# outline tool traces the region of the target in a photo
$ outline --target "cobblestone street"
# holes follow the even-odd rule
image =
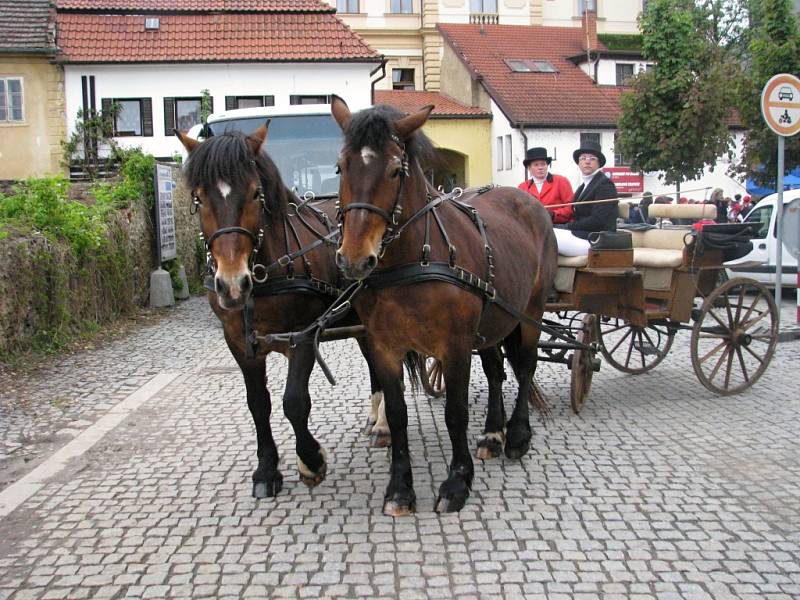
[[[417,514],[396,520],[382,516],[383,491],[388,481],[389,451],[368,448],[363,428],[370,391],[365,364],[353,340],[324,344],[321,349],[339,383],[331,388],[317,367],[311,378],[311,430],[328,453],[328,476],[318,488],[307,489],[296,471],[293,433],[280,405],[287,361],[275,355],[267,362],[273,403],[272,426],[281,455],[284,488],[277,498],[257,501],[251,497],[251,474],[256,465],[254,428],[246,404],[243,381],[205,298],[191,298],[164,317],[93,349],[56,360],[0,391],[0,598],[436,598],[661,599],[800,599],[800,454],[797,443],[800,420],[800,341],[780,342],[768,372],[752,389],[733,397],[718,397],[699,384],[691,368],[688,333],[679,332],[668,358],[652,372],[633,377],[604,366],[594,377],[589,399],[580,416],[569,405],[569,372],[564,366],[541,362],[536,378],[551,405],[551,419],[536,419],[531,450],[522,460],[476,461],[473,492],[460,514],[436,515],[432,507],[451,455],[442,402],[419,395],[407,399]],[[475,358],[470,386],[470,441],[475,446],[486,414],[486,380]],[[783,304],[783,323],[794,322],[794,294]],[[510,406],[515,386],[505,386],[506,407]]]

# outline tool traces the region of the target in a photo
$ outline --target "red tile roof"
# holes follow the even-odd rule
[[[379,62],[380,58],[363,40],[332,13],[276,13],[160,14],[160,29],[145,32],[145,17],[128,15],[100,15],[81,13],[59,13],[57,17],[61,58],[65,62],[205,62],[228,61],[342,61]]]
[[[388,104],[408,114],[415,112],[425,106],[433,104],[435,107],[431,114],[431,118],[435,119],[458,118],[490,118],[491,114],[480,107],[473,107],[462,104],[440,93],[419,91],[381,90],[375,90],[374,104]]]
[[[583,32],[581,28],[531,26],[438,24],[437,27],[456,54],[481,82],[512,123],[543,127],[614,127],[620,114],[619,99],[620,89],[613,86],[599,86],[567,57],[582,55]],[[546,59],[557,69],[557,73],[513,73],[504,61],[508,59]],[[598,50],[606,50],[601,44]]]
[[[23,2],[16,0],[0,0],[0,52],[27,53],[54,53],[56,49],[53,42],[50,24],[50,9],[48,0],[27,0]]]
[[[321,0],[56,0],[56,4],[59,10],[66,10],[132,12],[136,11],[151,12],[334,12],[335,8]]]

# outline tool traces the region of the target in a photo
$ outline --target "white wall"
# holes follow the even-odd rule
[[[508,120],[497,104],[491,99],[492,120],[491,125],[491,164],[492,183],[499,185],[517,186],[524,178],[522,163],[524,151],[522,145],[522,140],[519,130],[511,128]],[[505,168],[505,162],[502,168],[498,170],[498,163],[499,157],[497,147],[497,138],[504,138],[510,134],[512,149],[512,158],[510,168]],[[504,140],[503,157],[506,152]]]
[[[369,74],[376,65],[372,63],[264,63],[260,64],[220,63],[216,64],[136,65],[65,65],[66,112],[69,136],[74,130],[77,112],[82,106],[81,76],[95,76],[96,94],[96,108],[101,109],[101,98],[152,98],[153,126],[154,137],[121,137],[116,140],[124,147],[141,146],[143,150],[156,156],[170,156],[180,151],[180,143],[171,132],[164,132],[163,97],[198,97],[206,87],[213,97],[215,113],[225,110],[225,95],[274,95],[276,108],[289,107],[289,94],[336,94],[345,99],[353,111],[370,105],[371,85]]]

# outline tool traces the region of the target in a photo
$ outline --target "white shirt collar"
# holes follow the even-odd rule
[[[592,173],[588,175],[581,175],[582,179],[582,182],[584,186],[588,186],[588,185],[591,181],[601,170],[599,167],[597,170]]]

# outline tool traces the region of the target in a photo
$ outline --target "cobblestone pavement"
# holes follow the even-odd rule
[[[688,334],[679,334],[668,358],[648,375],[629,376],[605,367],[595,375],[589,401],[579,416],[569,408],[569,371],[558,365],[542,364],[536,377],[552,407],[552,419],[536,424],[531,452],[522,460],[477,461],[473,494],[460,514],[437,515],[431,511],[450,453],[441,400],[409,399],[409,429],[419,512],[395,521],[380,514],[389,461],[387,449],[368,449],[362,430],[369,387],[362,361],[352,340],[322,346],[340,385],[331,388],[316,368],[313,376],[311,430],[328,451],[329,473],[321,486],[310,490],[298,480],[290,425],[279,411],[271,419],[281,454],[284,489],[277,499],[256,501],[250,496],[255,449],[254,429],[245,403],[243,382],[204,299],[194,298],[180,305],[165,319],[90,351],[64,358],[2,390],[0,409],[0,473],[5,491],[17,490],[24,472],[53,463],[55,450],[107,424],[88,451],[75,453],[10,514],[0,513],[0,598],[240,598],[244,597],[339,598],[457,598],[646,599],[800,598],[800,464],[796,440],[800,410],[797,377],[800,342],[780,343],[769,371],[753,389],[734,397],[717,397],[700,385],[690,367]],[[471,384],[470,439],[477,440],[485,414],[485,381],[476,359]],[[282,389],[286,361],[270,358],[270,389],[277,400]],[[149,398],[141,386],[168,382]],[[784,319],[793,322],[794,304],[784,304]]]

